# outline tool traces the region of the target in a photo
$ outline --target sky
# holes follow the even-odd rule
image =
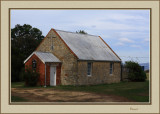
[[[79,30],[83,30],[89,34],[100,36],[104,39],[104,40],[117,54],[122,60],[124,62],[130,60],[140,63],[147,63],[149,62],[150,42],[150,11],[148,10],[11,10],[11,28],[13,28],[18,24],[22,25],[25,24],[29,24],[33,27],[35,27],[41,30],[43,35],[46,36],[49,31],[51,28],[68,31],[75,32]]]

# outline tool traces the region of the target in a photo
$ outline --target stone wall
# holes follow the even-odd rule
[[[78,64],[78,84],[81,85],[92,85],[96,84],[109,83],[113,83],[120,82],[121,76],[121,63],[117,62],[116,61],[113,65],[113,74],[109,74],[110,62],[92,62],[92,74],[91,76],[87,76],[87,62],[85,61],[79,61]]]
[[[64,85],[80,85],[95,84],[108,83],[112,83],[119,82],[121,78],[121,64],[117,62],[114,63],[114,70],[112,75],[109,74],[109,70],[110,64],[109,62],[93,62],[92,72],[92,76],[87,76],[87,62],[85,61],[77,61],[77,57],[74,54],[68,47],[65,43],[60,37],[59,34],[58,36],[54,30],[51,30],[46,37],[41,43],[37,49],[36,50],[36,51],[49,52],[53,53],[57,58],[59,58],[62,63],[61,66],[61,84]],[[53,50],[51,49],[52,43],[52,39],[53,41],[53,45],[54,49]],[[50,39],[52,38],[50,37],[56,37],[54,38]]]
[[[50,52],[54,54],[57,58],[59,58],[62,63],[61,68],[61,84],[64,85],[75,85],[77,82],[77,59],[66,45],[58,35],[52,30],[51,30],[46,37],[41,43],[39,46],[36,50],[37,51]],[[54,49],[52,51],[51,47],[52,45],[52,41],[53,39],[53,45]],[[55,37],[57,38],[52,38],[52,40],[50,37]]]

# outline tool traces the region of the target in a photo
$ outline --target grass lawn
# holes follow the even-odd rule
[[[24,82],[11,82],[11,88],[20,88],[24,87]]]
[[[21,97],[15,96],[11,96],[11,102],[26,102],[28,100]]]
[[[88,86],[75,86],[71,85],[65,86],[46,87],[47,88],[52,88],[60,90],[73,91],[78,91],[91,92],[99,94],[103,94],[114,95],[125,97],[136,102],[149,102],[149,82],[148,80],[144,82],[124,82],[109,84],[92,85]],[[26,87],[24,86],[24,82],[15,82],[17,83],[12,83],[11,86],[13,88],[40,88],[40,86],[34,87]],[[43,88],[42,86],[41,88]]]
[[[80,91],[93,92],[98,94],[102,94],[115,95],[122,96],[134,101],[141,102],[149,102],[149,81],[145,81],[147,82],[123,82],[111,84],[91,85],[93,86],[59,86],[55,87],[55,88],[63,90],[76,91]]]

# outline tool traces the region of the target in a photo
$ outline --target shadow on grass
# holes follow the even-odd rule
[[[21,97],[15,96],[11,96],[11,102],[24,102],[28,101],[28,100]]]

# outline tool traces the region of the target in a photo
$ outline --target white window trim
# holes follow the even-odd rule
[[[113,68],[114,64],[113,62],[109,64],[112,64],[112,73],[110,73],[111,68],[109,68],[109,74],[112,75],[113,75],[113,70],[114,66]]]
[[[33,59],[32,62],[32,68],[34,69],[38,68],[37,67],[37,60]],[[36,65],[35,68],[33,68],[33,63],[34,61]]]
[[[92,76],[92,62],[87,62],[87,76],[90,77]],[[88,75],[88,63],[91,63],[91,68],[90,75]]]

